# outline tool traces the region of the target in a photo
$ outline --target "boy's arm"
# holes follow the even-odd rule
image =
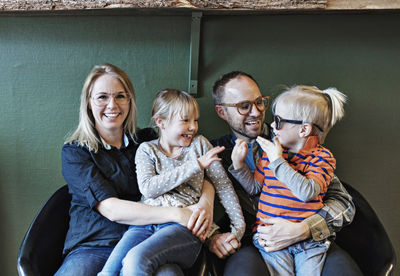
[[[268,167],[273,171],[277,179],[288,187],[295,197],[301,200],[306,202],[312,200],[321,193],[321,185],[312,178],[309,178],[302,175],[297,171],[292,168],[286,160],[281,157],[277,159],[270,163]]]
[[[258,182],[254,177],[254,175],[250,170],[247,165],[235,170],[232,164],[228,169],[228,170],[231,174],[241,185],[246,192],[251,195],[256,195],[260,193],[262,189],[263,184],[262,182]]]

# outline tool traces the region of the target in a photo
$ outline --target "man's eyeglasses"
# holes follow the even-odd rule
[[[251,112],[253,105],[255,105],[258,111],[261,112],[265,111],[268,108],[269,104],[269,96],[262,96],[257,98],[253,101],[245,101],[239,102],[235,104],[224,103],[218,104],[218,105],[230,107],[236,107],[239,114],[243,115],[247,115]]]
[[[304,122],[300,120],[292,120],[284,119],[277,115],[273,115],[273,119],[275,124],[275,128],[276,130],[280,130],[282,127],[282,123],[284,122],[293,124],[297,124],[302,125]],[[322,132],[323,132],[323,129],[316,124],[313,123],[312,125],[314,126]]]
[[[125,105],[129,103],[130,102],[130,98],[127,93],[118,93],[114,95],[113,95],[106,93],[101,93],[92,97],[94,104],[101,107],[101,106],[105,106],[108,105],[111,99],[114,98],[116,103],[119,105]]]

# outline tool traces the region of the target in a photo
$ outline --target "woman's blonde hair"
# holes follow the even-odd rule
[[[134,139],[135,137],[137,124],[136,119],[136,108],[134,87],[131,81],[125,72],[116,66],[111,64],[106,63],[104,64],[94,66],[87,77],[83,86],[81,94],[80,108],[79,123],[77,128],[71,136],[67,139],[65,143],[71,143],[75,141],[82,146],[87,146],[90,151],[97,152],[99,148],[99,143],[101,143],[95,127],[95,121],[91,109],[89,108],[89,104],[94,83],[100,77],[107,74],[119,80],[130,98],[130,108],[127,116],[123,124],[123,129],[124,133]]]
[[[178,115],[182,118],[190,114],[195,113],[198,118],[199,114],[199,107],[197,102],[191,95],[184,91],[173,89],[165,89],[159,92],[158,92],[154,101],[152,109],[152,120],[155,125],[156,118],[161,118],[169,122],[173,117]]]
[[[274,100],[272,107],[274,113],[277,103],[283,103],[287,109],[291,111],[292,118],[286,118],[284,119],[301,120],[305,123],[308,123],[319,126],[315,128],[313,134],[319,135],[320,143],[324,142],[326,136],[330,130],[344,115],[344,105],[347,99],[347,96],[339,91],[335,88],[329,88],[325,90],[321,90],[316,87],[300,85],[288,88]],[[323,130],[318,130],[319,127]]]

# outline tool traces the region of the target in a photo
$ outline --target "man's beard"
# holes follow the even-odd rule
[[[262,132],[262,130],[264,122],[261,117],[253,118],[255,117],[251,117],[246,120],[248,121],[255,120],[259,120],[261,121],[261,125],[260,130],[257,134],[253,134],[246,132],[246,125],[244,122],[243,124],[239,126],[232,124],[230,124],[231,131],[242,136],[248,138],[252,140],[256,139]],[[231,122],[233,123],[232,120]]]

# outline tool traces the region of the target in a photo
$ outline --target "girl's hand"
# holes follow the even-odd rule
[[[262,149],[268,156],[270,162],[272,162],[281,157],[282,157],[282,152],[283,150],[281,145],[278,139],[278,137],[274,137],[272,141],[272,142],[266,139],[259,136],[258,136],[256,140]]]
[[[244,161],[248,152],[248,146],[246,142],[242,139],[238,139],[240,138],[236,139],[235,145],[231,154],[232,164],[235,170],[239,169],[243,167],[245,162]]]
[[[207,153],[202,156],[198,158],[198,162],[202,170],[210,166],[212,162],[221,160],[222,159],[218,157],[218,153],[222,152],[225,148],[226,147],[223,147],[217,146],[208,151]]]

